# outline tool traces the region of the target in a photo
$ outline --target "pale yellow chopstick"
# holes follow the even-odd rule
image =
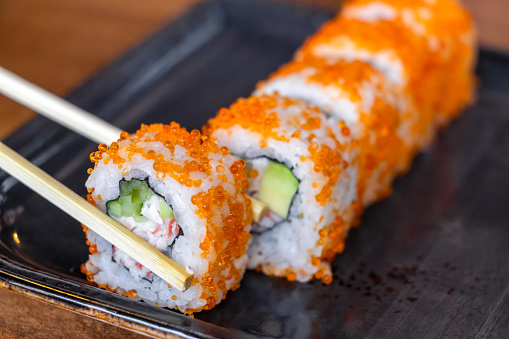
[[[247,197],[251,200],[251,206],[253,214],[253,221],[258,222],[260,221],[262,217],[266,214],[268,210],[268,206],[262,202],[251,197]]]
[[[0,66],[0,93],[36,111],[60,124],[93,141],[109,145],[118,139],[122,130],[70,103],[31,83],[25,80]],[[253,216],[253,220],[258,223],[268,210],[267,205],[256,199],[250,198],[252,204]]]
[[[100,143],[110,144],[118,139],[122,130],[108,123],[94,115],[25,80],[0,66],[0,92],[6,96],[60,124],[95,142]]]
[[[167,282],[182,290],[188,288],[193,278],[183,267],[161,253],[142,239],[86,201],[50,176],[32,164],[2,143],[0,143],[0,167],[48,200],[119,248]],[[109,144],[119,138],[121,130],[91,114],[0,67],[0,92],[14,100],[32,109],[62,125],[96,142]]]
[[[0,67],[0,93],[32,109],[79,134],[84,136],[95,142],[109,144],[118,139],[122,130],[68,102]],[[168,281],[166,277],[160,275],[157,268],[152,267],[150,263],[146,264],[131,251],[114,242],[119,237],[103,237],[138,261],[166,281]],[[257,200],[250,198],[253,212],[253,218],[257,223],[267,211],[267,205]],[[87,203],[87,209],[81,209],[82,214],[92,211],[95,215],[87,218],[101,216],[98,220],[119,226],[117,222]],[[185,272],[183,268],[144,242],[145,252],[152,254],[150,258],[166,258],[179,267],[163,272],[167,274],[172,271]],[[80,197],[39,169],[21,157],[19,157],[65,189],[83,201]],[[4,169],[10,173],[35,191],[51,201],[52,200],[39,191],[37,185],[31,186],[6,168]],[[55,204],[88,227],[90,222],[84,222],[72,213],[75,209],[67,210],[57,204]],[[137,237],[122,226],[122,233],[126,238],[128,234]],[[99,231],[90,226],[91,229],[102,235]],[[100,223],[96,223],[96,228],[101,228]],[[179,287],[179,283],[172,283],[172,285]],[[177,280],[183,280],[178,275]]]
[[[85,200],[42,170],[31,163],[0,141],[0,167],[59,208],[119,248],[165,281],[183,291],[189,287],[193,280],[193,275],[189,273],[181,266],[160,252],[136,235]]]

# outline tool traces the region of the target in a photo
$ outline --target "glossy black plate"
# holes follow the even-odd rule
[[[411,171],[396,183],[392,196],[368,209],[363,217],[361,227],[352,231],[345,252],[333,263],[334,281],[329,287],[317,282],[307,284],[293,283],[248,271],[240,288],[213,310],[199,313],[194,320],[171,310],[161,309],[101,290],[86,281],[78,269],[88,256],[84,235],[79,224],[8,176],[0,173],[0,285],[40,299],[141,332],[159,336],[177,334],[186,337],[401,337],[509,337],[509,57],[483,50],[479,64],[480,85],[477,103],[443,133],[429,150],[418,156]],[[217,0],[203,3],[111,65],[71,94],[69,100],[127,130],[134,130],[142,123],[178,121],[188,128],[198,128],[222,106],[250,93],[256,83],[290,58],[293,52],[330,14],[273,1],[238,0],[224,1]],[[75,191],[83,193],[89,154],[97,146],[43,118],[39,117],[14,134],[7,143]]]

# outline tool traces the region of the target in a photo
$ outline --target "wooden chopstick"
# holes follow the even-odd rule
[[[87,138],[98,143],[110,144],[118,139],[122,130],[108,123],[94,115],[25,80],[0,66],[0,93],[28,107]]]
[[[262,217],[266,214],[268,210],[268,206],[262,202],[251,197],[247,197],[251,200],[251,204],[253,213],[253,221],[258,222],[260,221]]]
[[[0,167],[59,208],[113,244],[167,282],[183,291],[190,287],[193,280],[193,274],[188,273],[185,268],[175,262],[157,250],[142,239],[114,220],[81,197],[1,142],[0,143]]]
[[[32,109],[79,134],[88,138],[93,141],[109,145],[118,139],[122,130],[72,104],[25,80],[0,66],[0,93]],[[267,205],[256,199],[250,198],[252,202],[253,216],[254,221],[257,222],[264,216],[268,209]]]

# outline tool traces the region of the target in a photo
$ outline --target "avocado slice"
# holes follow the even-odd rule
[[[260,183],[258,199],[264,203],[276,214],[286,219],[288,215],[289,209],[293,198],[298,189],[299,182],[290,169],[283,164],[272,161],[271,160],[262,175]]]

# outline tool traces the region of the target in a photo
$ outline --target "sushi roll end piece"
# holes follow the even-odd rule
[[[195,277],[190,288],[183,292],[169,285],[140,264],[84,226],[90,251],[90,259],[81,267],[89,281],[97,283],[101,287],[132,298],[141,299],[154,305],[176,309],[188,314],[213,307],[226,297],[227,291],[237,289],[247,264],[246,250],[251,238],[249,230],[252,219],[251,202],[246,195],[248,184],[245,162],[229,154],[228,148],[218,146],[215,140],[195,130],[189,132],[175,123],[167,125],[158,124],[144,125],[134,133],[123,132],[118,141],[111,144],[109,148],[103,144],[90,157],[94,166],[86,183],[89,201],[192,273]]]

